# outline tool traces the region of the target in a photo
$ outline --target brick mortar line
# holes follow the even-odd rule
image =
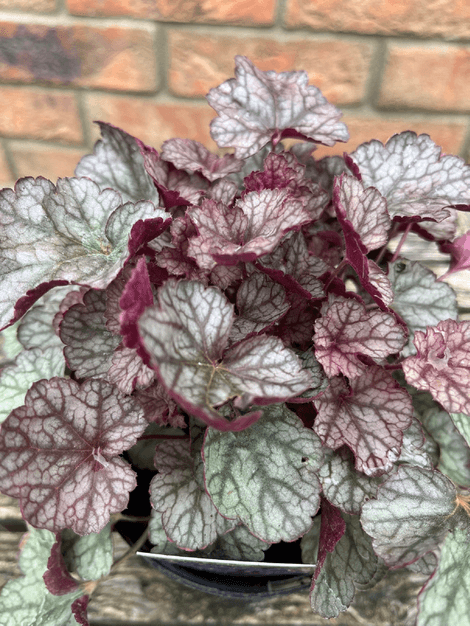
[[[0,143],[3,149],[4,154],[6,162],[13,180],[18,180],[18,172],[15,161],[11,152],[9,143],[8,139],[2,136],[0,139]]]
[[[59,26],[75,26],[80,25],[98,28],[120,27],[127,28],[141,28],[153,32],[157,24],[163,23],[157,20],[139,19],[132,19],[128,17],[96,17],[70,15],[68,12],[48,14],[9,12],[0,11],[0,21],[29,25],[43,25],[52,27]]]

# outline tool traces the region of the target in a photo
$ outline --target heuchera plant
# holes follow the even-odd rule
[[[419,626],[469,625],[470,553],[470,321],[459,321],[454,291],[422,264],[399,255],[407,235],[413,232],[451,257],[449,273],[470,267],[470,233],[456,237],[456,212],[470,210],[470,168],[459,157],[444,155],[428,136],[408,131],[393,136],[385,145],[374,139],[348,154],[315,159],[315,147],[349,140],[339,111],[328,103],[304,72],[259,71],[247,58],[238,56],[234,78],[209,92],[207,99],[218,115],[210,125],[217,146],[233,150],[219,157],[192,139],[165,140],[160,152],[111,124],[99,122],[102,138],[76,168],[76,176],[56,181],[27,177],[0,192],[1,238],[0,322],[10,362],[1,373],[0,492],[18,499],[29,530],[19,561],[25,576],[7,583],[0,597],[0,613],[9,615],[9,625],[87,625],[86,605],[95,585],[112,567],[111,527],[126,509],[138,468],[151,468],[149,537],[157,552],[261,560],[271,543],[301,541],[303,562],[317,563],[310,593],[312,610],[330,619],[351,605],[357,587],[372,586],[390,569],[406,567],[430,577],[419,596]],[[282,140],[296,139],[288,150]],[[400,241],[393,254],[388,243]]]

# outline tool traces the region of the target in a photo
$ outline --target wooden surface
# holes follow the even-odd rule
[[[251,602],[220,598],[187,587],[170,579],[144,562],[141,557],[133,556],[116,567],[107,579],[100,582],[92,596],[89,605],[90,626],[169,626],[175,624],[216,624],[311,625],[350,626],[413,626],[416,614],[415,599],[425,580],[422,576],[403,570],[392,572],[372,590],[358,592],[352,607],[338,619],[326,620],[313,614],[309,605],[308,592],[299,593]],[[0,495],[0,587],[11,578],[21,575],[17,562],[18,544],[24,532],[19,528],[22,522],[16,502],[11,498]],[[128,546],[118,534],[113,533],[116,559],[127,550]],[[6,531],[4,526],[12,528],[17,527],[14,531]]]

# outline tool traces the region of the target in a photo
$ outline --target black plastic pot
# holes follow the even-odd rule
[[[253,566],[234,570],[233,567],[209,563],[205,564],[195,563],[181,565],[178,563],[143,557],[148,564],[163,572],[169,577],[187,586],[219,597],[253,599],[284,595],[309,589],[312,577],[305,573],[294,573],[290,570],[274,568],[269,569]],[[131,494],[128,508],[124,513],[134,516],[145,516],[150,514],[150,505],[148,495],[148,485],[154,473],[147,471],[138,470],[138,486]],[[301,563],[300,541],[275,544],[265,551],[265,561],[277,563]],[[121,521],[116,524],[116,529],[130,545],[134,544],[144,531],[146,524],[142,523]],[[150,552],[152,545],[148,542],[141,548],[141,552]]]

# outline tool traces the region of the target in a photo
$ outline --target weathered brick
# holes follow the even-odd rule
[[[0,90],[0,135],[11,137],[34,139],[54,140],[67,143],[82,143],[83,139],[82,130],[77,103],[74,95],[54,90],[38,89],[23,87],[10,87],[2,86]]]
[[[180,0],[176,2],[172,0],[67,0],[68,9],[71,14],[78,15],[105,16],[130,16],[169,22],[214,23],[220,23],[251,26],[256,25],[271,25],[274,21],[276,4],[276,0]]]
[[[409,107],[439,110],[462,111],[470,111],[470,46],[434,45],[424,45],[391,45],[390,47],[379,99],[379,105],[390,107]]]
[[[24,11],[42,13],[46,13],[54,11],[56,8],[56,0],[0,0],[0,9],[6,11],[10,10],[11,11],[17,10]]]
[[[0,144],[0,189],[6,187],[10,187],[13,182],[13,175],[8,165],[5,153],[2,146]]]
[[[466,0],[448,0],[438,1],[418,0],[289,0],[286,8],[285,23],[288,27],[295,28],[309,27],[316,30],[344,31],[372,34],[399,35],[408,34],[420,36],[441,36],[447,39],[454,39],[470,37],[470,3]]]
[[[92,137],[95,141],[99,136],[99,130],[97,124],[92,124],[92,120],[97,120],[109,122],[119,127],[150,145],[158,149],[164,140],[174,137],[189,138],[199,141],[211,149],[218,148],[209,135],[209,123],[217,114],[206,104],[192,104],[168,102],[154,102],[137,98],[112,96],[97,94],[90,94],[87,98],[87,106]]]
[[[321,89],[326,98],[336,103],[347,104],[359,102],[363,96],[373,50],[373,44],[327,39],[316,40],[279,41],[257,37],[239,37],[230,35],[214,35],[210,33],[192,33],[186,30],[173,30],[168,34],[170,61],[168,78],[170,88],[174,94],[185,96],[203,96],[211,89],[234,75],[234,55],[239,54],[247,56],[262,70],[274,69],[278,71],[303,70],[307,71],[310,82]]]
[[[157,87],[155,54],[152,35],[145,29],[117,27],[95,28],[87,25],[65,26],[29,25],[10,22],[0,22],[0,80],[30,83],[34,82],[131,91],[154,91]]]
[[[42,176],[54,182],[60,177],[73,176],[76,165],[82,156],[88,152],[87,148],[77,149],[68,149],[57,146],[48,146],[40,145],[29,142],[22,142],[10,141],[9,148],[11,154],[14,162],[18,177],[31,176],[35,177]]]
[[[394,118],[362,117],[346,112],[342,119],[348,127],[350,134],[350,140],[346,143],[336,143],[334,147],[319,146],[315,154],[316,158],[334,154],[343,154],[344,151],[351,152],[360,144],[375,139],[385,142],[394,134],[413,129],[417,134],[427,133],[434,142],[441,147],[444,153],[457,155],[461,152],[467,129],[466,122],[427,120],[423,118]]]

